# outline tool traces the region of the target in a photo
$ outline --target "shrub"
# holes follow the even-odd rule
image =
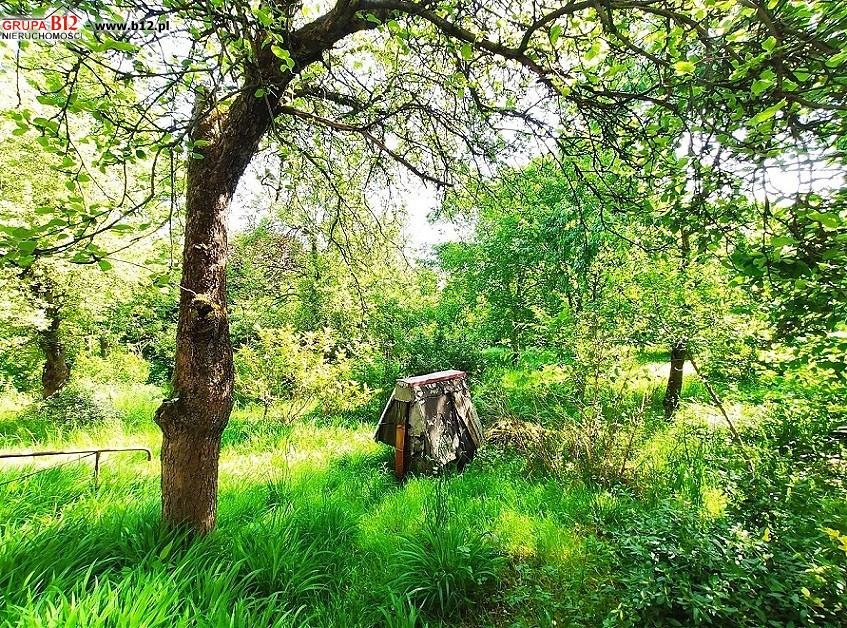
[[[35,421],[54,426],[79,427],[98,424],[117,419],[117,413],[111,403],[94,395],[90,390],[77,384],[72,384],[67,386],[48,398],[35,403],[24,411],[19,419],[23,422]]]
[[[835,545],[824,535],[804,552],[778,539],[767,527],[762,531],[748,531],[728,519],[718,520],[701,519],[691,512],[681,512],[666,504],[651,513],[634,514],[632,525],[614,534],[618,542],[620,565],[617,582],[622,598],[619,606],[607,619],[607,625],[724,625],[747,626],[778,625],[838,625],[838,617],[844,610],[844,566],[838,567]],[[789,543],[801,540],[795,536]]]
[[[95,383],[108,384],[117,382],[126,383],[142,383],[147,382],[150,376],[150,364],[142,357],[130,351],[115,349],[106,357],[83,354],[78,357],[74,364],[74,377]]]
[[[698,488],[700,481],[682,478],[683,469],[717,480],[729,498],[719,518],[704,517],[689,504],[662,502],[652,511],[631,513],[630,521],[613,533],[618,547],[620,569],[617,586],[622,595],[621,604],[607,623],[617,625],[809,625],[828,626],[843,625],[847,587],[847,536],[847,509],[843,497],[843,467],[838,463],[840,446],[828,436],[833,420],[822,407],[796,412],[784,407],[742,432],[746,447],[743,454],[736,443],[725,438],[710,438],[708,443],[699,447],[696,434],[689,435],[695,447],[692,460],[669,459],[669,466],[683,481],[664,485],[680,497],[684,482]],[[747,468],[747,456],[755,462],[755,474]]]
[[[0,375],[0,416],[7,414],[14,414],[18,412],[20,408],[24,407],[32,403],[32,397],[29,395],[16,389],[11,381]]]
[[[264,406],[266,417],[272,410],[276,417],[291,422],[308,413],[316,404],[328,416],[353,410],[368,402],[371,396],[370,389],[352,380],[353,362],[346,347],[342,346],[331,330],[301,333],[287,327],[276,329],[258,329],[258,337],[255,343],[241,347],[235,354],[236,382],[236,393],[244,400],[256,402]]]
[[[406,375],[418,375],[441,370],[456,369],[475,374],[481,371],[483,360],[480,348],[476,340],[470,336],[466,328],[432,323],[425,325],[419,325],[409,330],[402,347],[404,368]]]

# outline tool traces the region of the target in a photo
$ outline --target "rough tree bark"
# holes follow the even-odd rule
[[[46,399],[54,394],[64,387],[70,377],[70,371],[60,333],[61,323],[61,298],[57,294],[52,281],[48,278],[32,283],[32,289],[35,295],[44,301],[45,307],[45,313],[48,323],[47,328],[38,332],[38,345],[44,355],[45,360],[42,372],[42,396]]]
[[[671,348],[670,367],[665,395],[664,394],[663,404],[666,418],[671,418],[678,407],[680,402],[683,382],[683,371],[685,362],[687,358],[687,351],[685,342],[679,339]]]
[[[226,297],[227,232],[226,227],[227,211],[239,180],[270,123],[271,116],[265,103],[251,96],[239,98],[225,114],[220,114],[204,93],[200,91],[195,108],[195,122],[191,139],[209,143],[194,150],[204,157],[190,160],[187,169],[186,220],[175,364],[171,397],[162,403],[154,418],[163,432],[161,459],[162,517],[167,526],[188,528],[199,534],[207,533],[215,526],[220,440],[231,413],[234,376]]]
[[[45,361],[42,372],[42,398],[48,398],[63,388],[69,379],[70,371],[66,358],[64,347],[60,337],[61,314],[59,305],[47,303],[46,313],[49,323],[47,328],[39,332],[38,337],[39,345],[45,357]]]
[[[374,27],[373,23],[357,15],[358,2],[340,2],[326,14],[288,36],[287,44],[294,66],[283,70],[263,32],[252,43],[256,58],[245,70],[243,91],[224,112],[215,106],[211,95],[198,91],[194,112],[191,140],[204,142],[192,150],[203,158],[187,160],[186,221],[175,363],[171,395],[157,410],[155,418],[163,433],[161,460],[162,520],[168,526],[186,528],[203,535],[215,526],[220,442],[231,412],[234,375],[226,299],[226,272],[227,250],[226,216],[238,182],[255,153],[263,136],[271,130],[273,119],[286,110],[279,103],[291,80],[304,68],[320,59],[325,51],[351,33]],[[254,96],[259,85],[268,89],[265,97]]]

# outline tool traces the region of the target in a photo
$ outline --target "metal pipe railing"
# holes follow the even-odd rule
[[[137,447],[132,447],[128,448],[106,448],[90,449],[67,451],[57,451],[21,452],[4,454],[0,453],[0,459],[5,458],[22,458],[63,455],[79,455],[78,461],[93,455],[95,457],[94,472],[94,479],[95,489],[99,487],[100,458],[103,453],[138,452],[142,452],[146,453],[148,463],[152,460],[152,453],[149,448]],[[40,472],[54,468],[59,465],[54,465],[26,475],[11,481],[20,480]]]

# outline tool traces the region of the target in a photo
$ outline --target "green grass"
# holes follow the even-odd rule
[[[567,626],[697,624],[757,625],[756,592],[764,589],[769,618],[830,626],[841,611],[837,588],[845,583],[844,556],[824,528],[847,532],[847,515],[830,471],[807,465],[799,476],[793,458],[800,444],[817,447],[816,422],[775,419],[744,435],[759,464],[768,469],[769,484],[744,477],[745,465],[724,432],[699,417],[695,397],[676,422],[648,421],[638,431],[629,467],[616,481],[592,483],[565,473],[538,473],[526,458],[486,447],[463,474],[438,478],[414,477],[399,485],[391,474],[392,451],[372,441],[372,423],[311,421],[286,425],[261,418],[260,410],[237,408],[223,437],[218,527],[209,537],[192,541],[161,530],[158,521],[158,464],[134,455],[114,455],[104,459],[99,490],[93,488],[90,463],[67,464],[9,484],[27,468],[0,466],[0,626]],[[159,436],[152,419],[159,393],[157,389],[104,388],[118,416],[104,424],[48,426],[31,413],[23,424],[10,407],[0,417],[0,444],[5,449],[102,444],[151,446],[157,453]],[[561,370],[546,366],[522,373],[517,368],[494,372],[477,389],[480,407],[494,407],[488,395],[499,390],[511,412],[525,419],[571,417]],[[611,456],[615,467],[620,448],[595,453]],[[769,504],[766,497],[785,494],[783,502]]]
[[[484,459],[465,474],[443,482],[419,477],[399,487],[388,472],[386,453],[369,442],[370,428],[357,429],[297,428],[289,440],[289,456],[271,450],[239,455],[230,447],[223,454],[218,530],[193,545],[160,533],[157,522],[157,481],[155,465],[117,457],[106,462],[99,491],[93,489],[89,469],[83,465],[62,467],[0,488],[2,507],[0,511],[0,589],[4,600],[0,620],[13,625],[66,625],[75,620],[82,625],[190,625],[197,612],[216,625],[232,621],[237,625],[264,625],[269,618],[281,625],[373,625],[401,610],[413,615],[417,601],[433,618],[474,623],[503,611],[534,624],[534,609],[511,607],[501,588],[504,581],[516,577],[508,566],[510,559],[539,561],[562,568],[555,595],[584,586],[570,569],[593,533],[574,534],[573,518],[591,521],[590,496],[581,491],[565,494],[553,483],[521,481],[517,463]],[[432,527],[430,518],[436,498],[448,500],[445,528]],[[485,592],[488,608],[475,608],[475,596]],[[17,470],[0,473],[0,483],[14,476]],[[429,593],[418,590],[421,585],[433,587]]]
[[[549,584],[557,598],[585,587],[586,570],[572,571],[585,557],[583,546],[597,542],[588,525],[592,517],[591,494],[580,488],[563,492],[556,480],[526,480],[521,461],[485,453],[463,474],[444,479],[414,478],[399,486],[390,471],[391,451],[371,441],[372,426],[279,425],[238,410],[224,436],[218,529],[208,537],[192,544],[164,533],[158,527],[158,465],[133,456],[111,455],[103,464],[100,489],[93,489],[90,464],[70,464],[0,487],[0,622],[10,625],[192,625],[199,614],[208,625],[313,625],[324,626],[428,623],[495,623],[501,615],[535,624],[540,610],[506,595],[508,584],[520,578],[513,561],[541,562],[562,572]],[[69,432],[67,445],[81,445],[109,435],[111,444],[149,444],[154,431],[138,417],[152,406],[145,399],[121,407],[128,421],[118,430],[101,426]],[[57,444],[57,434],[45,429],[31,445]],[[4,483],[27,469],[5,467],[0,474]],[[574,533],[574,520],[584,520],[586,531]],[[436,510],[446,533],[432,525]],[[475,603],[482,594],[487,602],[481,609]],[[419,584],[432,586],[428,594]]]

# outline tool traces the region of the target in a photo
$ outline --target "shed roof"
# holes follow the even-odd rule
[[[398,384],[403,384],[411,387],[440,382],[448,380],[466,377],[466,372],[458,370],[445,370],[423,375],[404,378],[397,381]]]

